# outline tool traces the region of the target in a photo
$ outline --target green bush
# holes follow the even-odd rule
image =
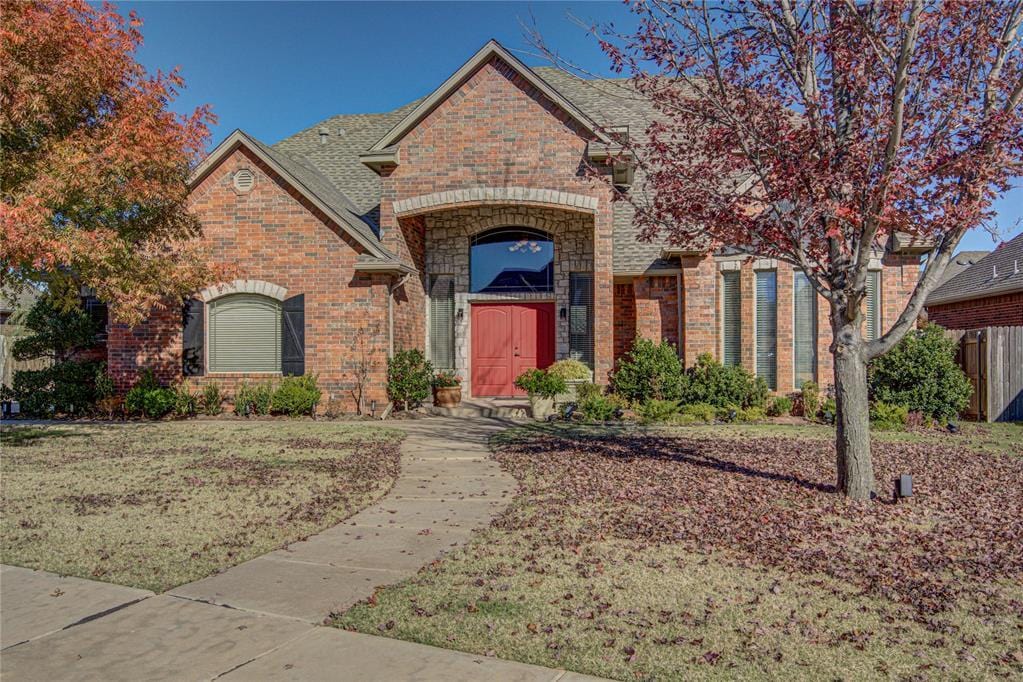
[[[683,367],[678,357],[676,347],[666,341],[656,344],[649,339],[637,338],[631,350],[621,359],[611,378],[611,382],[615,393],[634,403],[641,403],[651,399],[676,400],[681,398],[681,385],[683,374]]]
[[[706,403],[719,407],[731,406],[748,407],[760,407],[764,405],[769,392],[766,382],[762,378],[757,377],[741,366],[725,366],[718,362],[709,354],[702,354],[697,358],[697,363],[686,371],[680,383],[680,398],[685,403]]]
[[[837,416],[837,404],[835,398],[827,398],[823,404],[819,412],[821,420],[825,423],[830,424],[834,424]]]
[[[528,369],[515,379],[515,386],[527,392],[531,396],[537,396],[548,400],[567,390],[566,380],[562,376],[540,369]]]
[[[715,420],[716,414],[716,407],[707,403],[692,403],[682,406],[681,415],[688,418],[687,421],[693,422],[697,421],[707,423],[711,423]]]
[[[144,390],[148,390],[160,388],[160,384],[155,375],[154,371],[150,368],[143,368],[138,373],[136,381],[133,386],[142,388]]]
[[[812,381],[805,381],[801,387],[801,398],[804,418],[811,421],[815,421],[818,417],[821,405],[821,398],[818,385]]]
[[[789,416],[791,413],[793,404],[790,398],[783,396],[778,396],[769,401],[766,410],[766,414],[769,416]]]
[[[435,388],[452,388],[460,386],[461,381],[456,372],[452,370],[444,370],[446,371],[437,372],[432,380],[432,386]]]
[[[175,415],[179,417],[192,417],[197,413],[199,404],[199,395],[191,391],[186,383],[180,383],[174,389],[175,397],[175,401],[173,409]]]
[[[203,413],[210,416],[215,416],[221,414],[223,410],[223,395],[219,385],[214,382],[209,382],[204,387],[199,399],[199,403]]]
[[[598,392],[587,392],[586,397],[580,397],[577,404],[580,414],[588,421],[604,422],[620,418],[621,412],[625,406],[623,399],[616,395],[604,395]]]
[[[746,408],[737,411],[736,421],[743,423],[755,423],[764,421],[767,415],[762,407],[754,406]]]
[[[234,413],[243,416],[256,415],[264,416],[271,414],[272,403],[274,392],[273,385],[269,381],[251,385],[243,382],[238,387],[234,402]]]
[[[72,361],[68,360],[39,370],[25,370],[14,372],[12,391],[15,400],[19,402],[21,411],[27,416],[41,417],[56,414],[84,414],[91,410],[98,398],[96,388],[96,378],[100,374],[103,363],[88,361]]]
[[[151,419],[159,419],[165,416],[175,409],[179,395],[172,389],[166,388],[158,388],[145,391],[142,399],[143,405],[143,415]]]
[[[731,404],[732,405],[727,405],[716,407],[715,414],[716,419],[721,422],[728,423],[738,421],[740,412],[742,408],[737,405]]]
[[[432,366],[421,351],[417,349],[401,350],[388,360],[387,368],[388,374],[388,396],[395,405],[400,405],[405,411],[420,406],[430,396],[432,379],[434,374]]]
[[[967,406],[972,389],[968,379],[955,360],[956,342],[946,337],[942,328],[932,323],[920,330],[911,331],[889,352],[873,360],[870,364],[868,377],[871,400],[906,406],[909,410],[918,411],[942,421],[956,418],[961,410]]]
[[[588,366],[580,361],[572,359],[563,359],[552,364],[547,370],[550,373],[559,376],[566,381],[590,380],[591,376],[591,372]]]
[[[576,386],[576,397],[578,403],[588,399],[601,396],[603,393],[602,387],[591,382],[585,382]]]
[[[899,405],[886,403],[882,401],[873,401],[870,406],[869,418],[871,428],[878,430],[900,430],[904,429],[907,423],[909,410],[905,405]]]
[[[637,408],[636,413],[640,423],[647,424],[668,422],[680,414],[680,406],[678,401],[670,400],[649,399]]]
[[[317,380],[316,375],[286,376],[273,394],[272,401],[272,411],[277,414],[285,414],[290,416],[313,415],[323,393],[317,386]]]
[[[113,396],[115,392],[115,385],[112,377],[108,374],[106,362],[100,362],[97,368],[94,380],[95,394],[95,400],[100,400],[109,398]]]

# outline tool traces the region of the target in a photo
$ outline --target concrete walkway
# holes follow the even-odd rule
[[[401,475],[388,497],[337,526],[303,541],[161,595],[140,590],[6,566],[0,572],[0,672],[5,680],[272,679],[309,680],[586,680],[577,674],[318,626],[330,614],[369,596],[375,587],[399,581],[468,539],[471,529],[485,524],[505,507],[514,492],[514,480],[490,458],[486,445],[489,436],[510,424],[495,420],[458,420],[435,418],[389,423],[406,431]]]

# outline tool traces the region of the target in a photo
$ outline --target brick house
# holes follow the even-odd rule
[[[615,149],[615,135],[642,132],[652,113],[646,104],[621,95],[625,81],[586,81],[550,68],[530,69],[492,40],[430,95],[389,113],[333,116],[270,147],[237,130],[210,154],[192,179],[191,204],[216,259],[235,268],[237,278],[197,293],[182,310],[170,305],[136,328],[112,327],[108,342],[109,368],[121,386],[129,385],[140,367],[152,367],[166,380],[218,381],[230,391],[236,382],[304,372],[316,373],[326,393],[346,399],[361,388],[368,401],[386,402],[386,359],[395,349],[422,348],[437,367],[457,370],[467,397],[513,395],[512,379],[524,368],[571,356],[588,363],[601,383],[636,336],[670,340],[688,366],[703,352],[762,373],[775,391],[791,391],[808,378],[831,384],[827,307],[792,266],[717,249],[638,241],[627,204],[611,202],[609,183],[586,172],[590,163],[626,189],[634,181],[632,168],[605,163]],[[919,250],[894,243],[872,260],[866,330],[872,335],[896,318],[918,278]]]
[[[930,294],[925,305],[928,320],[950,329],[973,329],[998,326],[1023,326],[1023,233],[1001,245],[945,281]]]

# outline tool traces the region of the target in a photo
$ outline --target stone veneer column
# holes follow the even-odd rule
[[[686,257],[682,259],[683,275],[683,355],[685,367],[693,365],[700,354],[709,353],[715,357],[719,356],[717,339],[718,321],[717,273],[716,265],[712,256]]]

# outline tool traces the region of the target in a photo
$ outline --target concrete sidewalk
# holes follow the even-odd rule
[[[161,595],[129,588],[5,566],[0,574],[0,672],[6,680],[28,680],[250,679],[333,680],[579,680],[587,678],[571,673],[318,626],[329,614],[369,596],[376,586],[397,582],[469,538],[471,529],[485,524],[506,505],[514,491],[514,481],[493,462],[485,445],[490,435],[510,425],[496,420],[431,419],[389,423],[409,433],[404,443],[402,474],[385,500],[321,534]]]

